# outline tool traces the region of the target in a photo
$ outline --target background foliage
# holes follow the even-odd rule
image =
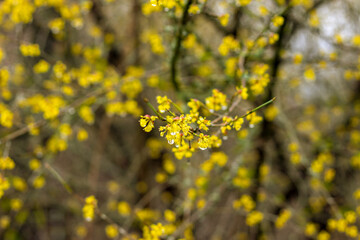
[[[5,0],[0,3],[0,239],[314,239],[358,239],[360,188],[359,184],[360,154],[360,24],[359,19],[360,3],[355,0],[65,0]]]

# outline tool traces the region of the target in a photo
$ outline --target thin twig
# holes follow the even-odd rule
[[[241,116],[240,117],[240,118],[244,118],[254,112],[255,112],[260,109],[267,105],[272,103],[276,98],[275,96],[273,99],[272,97],[272,99],[268,101],[253,109],[245,114]]]

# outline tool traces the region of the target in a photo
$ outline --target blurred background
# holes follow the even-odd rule
[[[213,239],[359,239],[360,189],[359,180],[360,156],[360,2],[354,0],[68,0],[2,0],[0,7],[0,239]],[[187,114],[192,108],[187,104],[192,98],[204,102],[198,113],[212,121],[209,133],[218,136],[220,142],[203,151],[195,148],[190,157],[174,156],[177,151],[157,130],[166,123],[155,120],[155,129],[146,133],[138,120],[146,114],[156,116],[157,96],[166,96]],[[247,118],[239,131],[230,126],[223,117],[241,116],[265,102],[269,103],[256,111],[257,119]],[[231,110],[210,111],[206,99],[214,95],[213,88],[223,93]],[[177,116],[179,110],[171,106]],[[228,124],[230,129],[221,129]]]

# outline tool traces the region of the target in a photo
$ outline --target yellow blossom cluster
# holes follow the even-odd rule
[[[278,228],[283,228],[286,223],[290,218],[292,214],[291,215],[291,211],[287,209],[283,209],[280,213],[276,220],[275,225]]]
[[[144,33],[143,37],[143,41],[150,44],[152,52],[156,54],[163,54],[165,51],[165,49],[162,42],[164,42],[163,41],[160,35],[151,31]]]
[[[236,209],[241,209],[241,208],[245,210],[246,212],[250,212],[251,211],[256,207],[256,203],[254,201],[251,197],[251,196],[244,194],[238,199],[234,201],[233,202],[233,208]]]
[[[11,128],[13,124],[13,114],[4,104],[0,103],[0,125],[1,125],[7,128]]]
[[[10,170],[14,168],[15,166],[15,164],[13,160],[9,157],[1,157],[0,160],[0,169],[3,170]]]
[[[1,11],[0,15],[4,17],[1,18],[5,18],[5,16],[9,18],[11,22],[15,23],[28,23],[32,20],[33,16],[32,16],[35,10],[35,7],[32,1],[26,0],[14,1],[10,0],[7,0],[2,2],[1,7]]]
[[[159,130],[162,137],[165,137],[170,145],[175,145],[173,151],[177,159],[187,158],[191,157],[196,148],[203,150],[208,148],[221,146],[221,140],[217,134],[211,135],[205,133],[211,130],[209,127],[219,126],[222,134],[226,137],[229,130],[233,129],[239,131],[244,123],[244,116],[249,122],[250,128],[262,121],[262,117],[256,115],[255,111],[249,112],[242,116],[229,117],[225,115],[221,118],[219,117],[212,121],[201,115],[199,111],[203,109],[207,111],[211,114],[221,111],[226,111],[228,108],[228,102],[225,94],[216,89],[212,89],[212,96],[206,98],[204,103],[196,99],[192,99],[187,103],[191,111],[187,114],[183,114],[180,108],[166,96],[157,96],[158,107],[158,111],[149,103],[152,108],[157,114],[157,116],[146,115],[141,117],[140,121],[140,125],[146,132],[150,132],[155,127],[154,123],[156,119],[166,122],[167,126],[160,126]],[[234,97],[240,100],[248,97],[247,92],[247,88],[241,88],[235,93]],[[173,108],[181,113],[177,116],[171,109]],[[222,119],[222,123],[217,126],[216,122]],[[165,117],[161,115],[165,113],[169,114]]]
[[[34,113],[42,113],[44,118],[47,119],[52,119],[58,116],[62,107],[66,106],[66,102],[61,97],[53,95],[54,96],[50,96],[44,97],[43,95],[37,94],[35,95],[30,97],[24,100],[20,103],[20,106],[24,108],[26,107],[30,107]]]
[[[251,92],[255,95],[259,95],[264,93],[264,89],[266,88],[270,81],[270,77],[268,73],[269,66],[265,64],[261,64],[259,65],[255,65],[252,70],[253,75],[250,79],[250,88]]]
[[[251,184],[251,180],[249,174],[248,169],[244,167],[240,167],[237,171],[237,175],[233,178],[232,183],[233,181],[234,186],[236,186],[240,188],[248,188]]]
[[[263,220],[263,213],[259,211],[255,211],[257,210],[251,212],[247,215],[246,220],[246,224],[249,226],[253,226],[259,223]]]
[[[94,218],[95,210],[97,207],[97,202],[96,198],[92,195],[85,198],[85,204],[82,209],[84,219],[87,221],[92,221]]]
[[[149,228],[148,226],[144,226],[143,231],[143,237],[139,239],[141,240],[160,240],[161,238],[161,237],[165,236],[165,230],[164,226],[160,223],[156,224],[152,224]]]
[[[222,43],[220,45],[218,49],[219,53],[224,56],[228,55],[231,51],[236,51],[240,50],[240,47],[238,41],[235,40],[233,36],[227,36],[222,39]]]
[[[0,200],[4,194],[5,191],[10,188],[10,183],[8,179],[0,173]]]
[[[338,219],[334,219],[332,218],[328,219],[327,223],[327,227],[331,233],[332,232],[336,231],[339,233],[351,238],[355,238],[358,237],[358,227],[356,226],[357,214],[353,211],[348,211],[344,213],[344,216]]]
[[[39,56],[41,52],[38,44],[23,44],[21,45],[20,46],[20,50],[23,56],[27,56],[32,57]]]

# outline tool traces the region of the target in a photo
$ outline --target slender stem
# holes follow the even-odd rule
[[[272,103],[276,98],[275,96],[274,98],[273,98],[270,100],[264,103],[248,112],[240,117],[238,118],[243,118],[258,110],[267,105]]]
[[[165,121],[167,120],[155,109],[155,108],[149,101],[147,98],[144,98],[145,103],[154,111],[159,118],[160,120]]]
[[[175,115],[172,111],[168,110],[166,111],[168,112],[174,117],[176,117],[176,113]]]
[[[180,114],[181,114],[185,113],[183,111],[176,103],[172,102],[170,103],[177,109]]]
[[[45,163],[45,168],[49,170],[52,175],[60,182],[70,195],[71,193],[72,195],[73,191],[71,188],[66,182],[60,175],[49,163]]]
[[[258,110],[263,107],[273,102],[276,98],[277,97],[275,97],[270,100],[255,108],[243,115],[234,119],[233,121],[234,121],[240,118],[243,118]],[[217,124],[215,123],[219,120],[217,119],[215,119],[211,124],[211,126],[216,127],[221,126],[225,126],[229,123],[223,123]],[[226,116],[225,114],[224,116]]]

